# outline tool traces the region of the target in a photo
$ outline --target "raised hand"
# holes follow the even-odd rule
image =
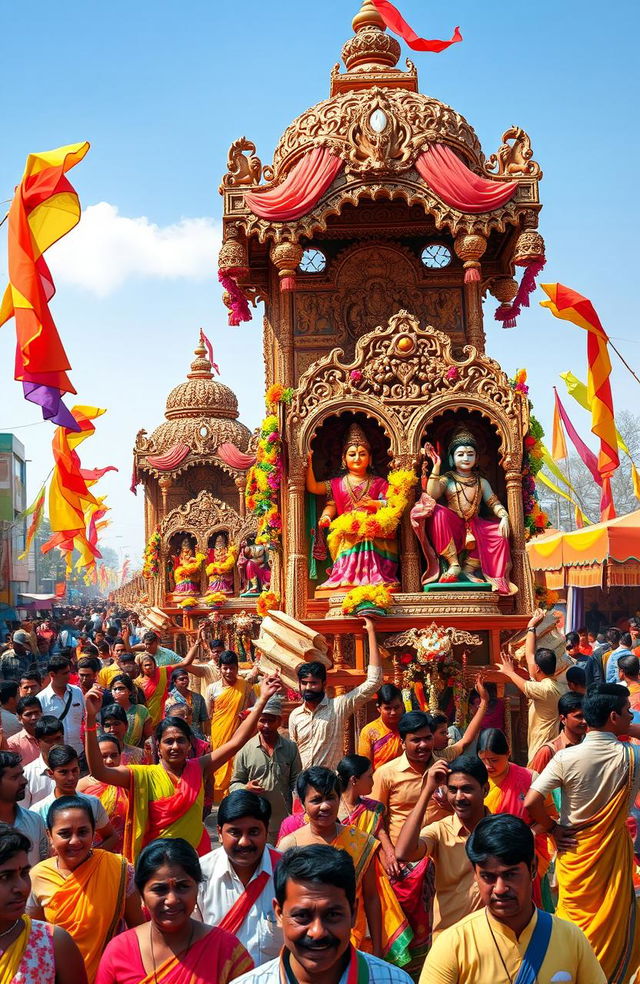
[[[96,684],[84,695],[85,706],[88,716],[94,719],[97,715],[102,706],[104,690],[101,686]]]
[[[534,611],[528,623],[528,628],[534,628],[538,626],[545,618],[547,613],[542,609],[539,608]]]
[[[274,673],[264,678],[261,683],[260,688],[260,695],[261,699],[267,700],[282,689],[282,683],[279,673]]]
[[[486,701],[488,703],[490,700],[490,696],[488,691],[484,683],[481,675],[479,674],[476,679],[474,686],[482,701]]]

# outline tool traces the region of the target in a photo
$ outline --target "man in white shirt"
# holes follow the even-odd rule
[[[284,946],[279,956],[236,979],[235,984],[279,984],[290,981],[339,982],[368,981],[372,984],[411,984],[411,978],[402,970],[370,954],[355,950],[350,941],[355,912],[356,884],[353,861],[346,851],[337,849],[325,844],[315,844],[310,846],[291,849],[284,854],[276,870],[274,910],[284,938]]]
[[[237,790],[224,799],[218,808],[218,831],[221,847],[201,858],[201,866],[204,879],[199,888],[199,906],[204,923],[221,927],[236,936],[248,951],[256,967],[278,956],[283,943],[282,929],[278,926],[273,908],[274,889],[273,872],[280,858],[280,853],[267,846],[267,835],[271,812],[269,800],[245,790]]]
[[[85,713],[83,691],[78,687],[69,683],[71,664],[65,657],[52,657],[47,665],[51,680],[50,684],[38,694],[44,715],[54,715],[62,723],[64,731],[64,743],[71,745],[79,754],[83,752],[82,729]]]
[[[298,669],[299,686],[303,704],[291,712],[288,725],[290,737],[298,746],[303,770],[312,766],[323,766],[334,771],[343,754],[343,744],[344,728],[348,718],[363,704],[373,697],[383,680],[381,662],[373,623],[370,618],[365,618],[364,623],[369,641],[369,662],[366,681],[347,693],[334,698],[326,697],[326,668],[322,663],[314,662],[303,664]]]
[[[56,717],[49,715],[44,715],[36,722],[34,734],[39,746],[40,753],[38,758],[28,764],[24,769],[24,773],[27,783],[24,800],[25,807],[30,807],[46,797],[55,789],[55,783],[48,772],[48,757],[51,747],[64,743],[63,727]]]

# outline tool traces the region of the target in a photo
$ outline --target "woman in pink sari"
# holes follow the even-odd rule
[[[96,984],[211,984],[226,984],[254,967],[250,956],[236,937],[216,927],[211,927],[191,918],[197,903],[198,888],[202,875],[198,857],[194,849],[183,839],[162,838],[148,845],[141,854],[136,867],[136,883],[150,915],[150,922],[115,937],[106,947],[99,966]]]
[[[342,462],[346,474],[325,482],[318,482],[315,477],[310,454],[306,477],[306,488],[310,494],[326,496],[326,503],[318,523],[319,527],[327,529],[335,518],[347,514],[374,514],[386,504],[388,485],[386,480],[371,474],[371,446],[361,427],[354,423],[348,429],[342,451]],[[398,582],[398,551],[396,537],[368,539],[364,537],[356,538],[352,534],[340,536],[331,549],[333,564],[328,578],[318,589],[329,591],[366,585],[383,585],[396,586]]]
[[[489,778],[489,791],[485,799],[485,805],[492,814],[510,814],[522,819],[532,827],[532,821],[524,805],[524,800],[533,780],[533,775],[531,771],[510,761],[508,741],[503,732],[493,728],[482,731],[478,739],[477,754],[486,766]],[[534,900],[538,906],[553,911],[550,891],[546,874],[551,858],[547,836],[541,832],[537,834],[534,828],[538,869],[534,887]]]

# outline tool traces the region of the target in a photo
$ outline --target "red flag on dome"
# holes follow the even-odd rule
[[[201,340],[205,346],[207,350],[208,358],[211,364],[213,370],[220,376],[220,370],[218,365],[214,360],[213,346],[211,342],[201,328],[200,333]]]
[[[422,38],[408,25],[397,8],[388,0],[372,0],[373,4],[382,18],[387,28],[394,33],[400,36],[412,50],[439,53],[453,44],[463,40],[459,27],[455,28],[452,38],[448,41]]]

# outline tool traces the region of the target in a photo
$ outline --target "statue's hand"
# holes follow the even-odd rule
[[[510,532],[510,526],[508,517],[504,516],[500,521],[499,526],[499,533],[502,538],[508,539]]]
[[[318,525],[322,528],[328,528],[332,521],[330,517],[324,515],[319,519]]]
[[[430,443],[427,443],[424,449],[424,453],[429,459],[432,463],[435,470],[439,471],[441,464],[441,459],[436,450]]]
[[[371,513],[375,513],[380,507],[382,503],[378,500],[374,500],[369,497],[364,497],[358,502],[357,509],[359,510],[363,510]]]

